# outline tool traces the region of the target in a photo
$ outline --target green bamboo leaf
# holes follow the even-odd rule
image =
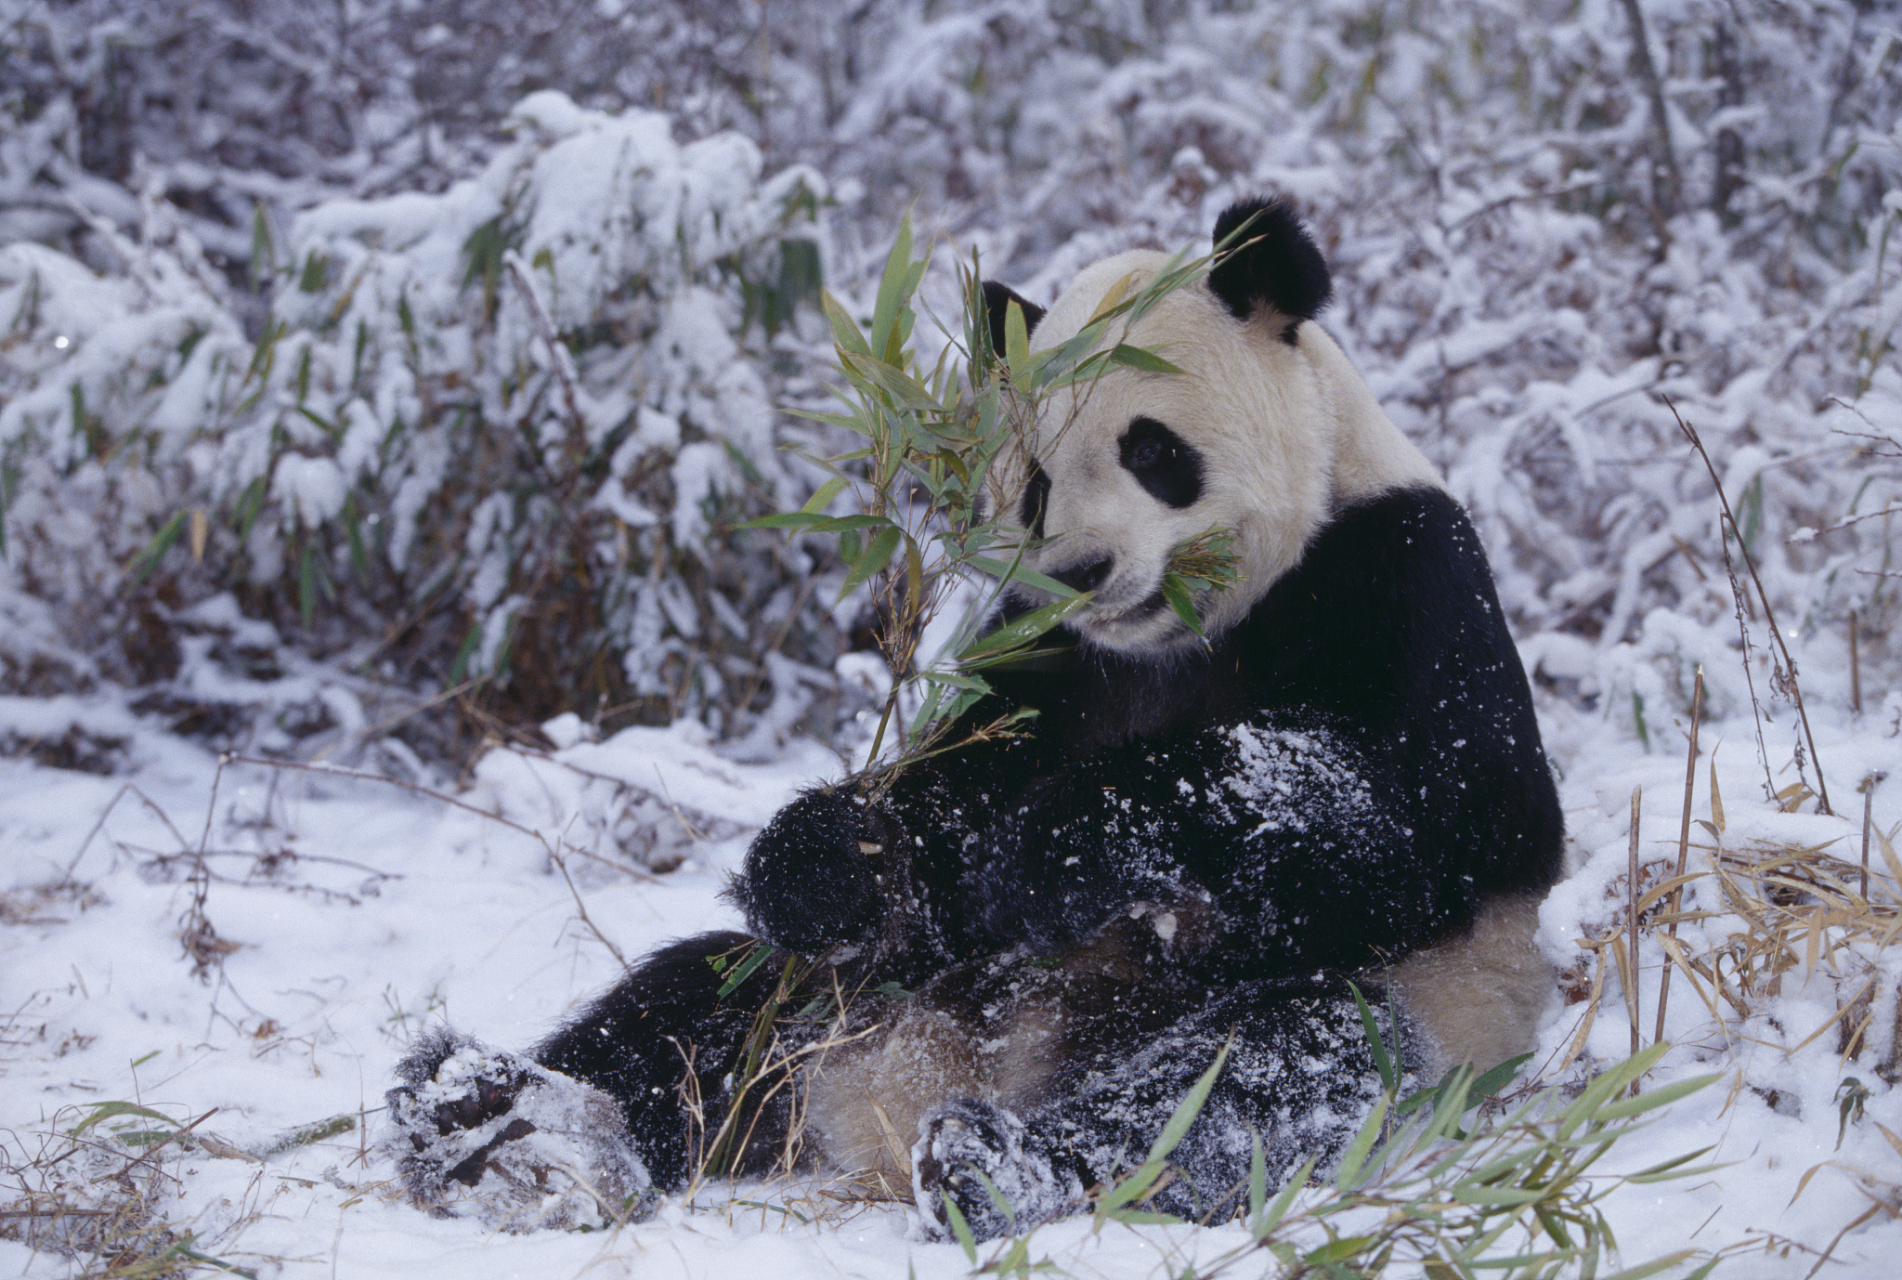
[[[821,306],[833,332],[835,343],[842,353],[848,352],[869,357],[871,352],[856,322],[831,293],[831,291],[821,289]]]
[[[870,331],[869,352],[881,360],[892,358],[891,341],[906,294],[905,286],[910,275],[912,239],[911,225],[908,214],[901,221],[882,273]]]
[[[1714,1165],[1688,1169],[1681,1167],[1707,1154],[1716,1148],[1712,1146],[1697,1150],[1625,1176],[1624,1181],[1640,1184],[1663,1181],[1710,1172],[1724,1166]]]
[[[1721,1077],[1714,1073],[1672,1083],[1639,1095],[1610,1102],[1594,1111],[1593,1119],[1599,1121],[1616,1120],[1638,1115],[1668,1104],[1704,1088]]]
[[[1397,1093],[1398,1079],[1383,1036],[1377,1025],[1374,1014],[1357,985],[1350,981],[1349,985],[1363,1026],[1363,1030],[1385,1090],[1390,1095]]]
[[[1164,576],[1160,589],[1164,597],[1178,617],[1194,634],[1206,641],[1206,634],[1197,612],[1192,594],[1179,574],[1170,573]],[[1382,1076],[1384,1082],[1388,1079],[1390,1072],[1383,1069]],[[1384,1048],[1379,1053],[1384,1057]]]
[[[1391,1095],[1384,1093],[1375,1103],[1367,1118],[1343,1155],[1336,1172],[1335,1186],[1342,1191],[1351,1190],[1358,1185],[1360,1175],[1370,1153],[1381,1132],[1390,1104]]]
[[[1698,1251],[1694,1249],[1685,1249],[1606,1276],[1602,1280],[1641,1280],[1678,1266],[1696,1255]],[[1717,1259],[1713,1259],[1686,1280],[1697,1280],[1701,1277],[1708,1276],[1717,1263]]]
[[[948,1190],[941,1189],[940,1194],[946,1213],[946,1219],[955,1237],[973,1266],[977,1265],[977,1250],[974,1235],[964,1216]]]
[[[803,530],[828,518],[817,512],[800,511],[775,513],[739,523],[734,527],[741,530],[786,528]]]
[[[1107,355],[1108,362],[1147,372],[1170,374],[1184,374],[1183,370],[1161,356],[1148,349],[1119,342]]]
[[[868,355],[845,352],[840,355],[844,365],[891,398],[896,407],[913,411],[935,413],[943,409],[938,400],[924,385],[900,368]]]
[[[1248,1220],[1252,1223],[1260,1220],[1266,1201],[1266,1173],[1263,1149],[1259,1133],[1253,1132],[1251,1127],[1251,1154],[1248,1187]]]
[[[1468,1091],[1468,1102],[1469,1108],[1480,1100],[1497,1095],[1516,1075],[1519,1069],[1534,1056],[1530,1052],[1506,1060],[1496,1065],[1474,1079]]]
[[[1379,1241],[1380,1237],[1371,1235],[1343,1237],[1330,1241],[1306,1254],[1303,1260],[1311,1266],[1330,1267],[1334,1264],[1349,1261]]]
[[[822,513],[830,503],[847,485],[847,479],[835,476],[823,484],[807,501],[800,509],[802,513]]]
[[[763,944],[755,944],[745,957],[731,968],[723,984],[716,994],[716,998],[724,998],[740,987],[764,963],[776,953],[776,948]]]
[[[1287,1215],[1299,1193],[1308,1185],[1319,1159],[1319,1155],[1311,1155],[1289,1178],[1276,1197],[1250,1226],[1250,1231],[1256,1240],[1261,1240],[1278,1228]]]
[[[1542,1189],[1486,1186],[1469,1181],[1462,1181],[1454,1184],[1450,1189],[1452,1195],[1465,1204],[1487,1207],[1514,1207],[1534,1204],[1548,1198],[1549,1193]]]
[[[129,569],[133,581],[142,583],[151,573],[168,550],[175,545],[185,530],[189,512],[181,510],[172,517],[137,555]]]
[[[1098,1201],[1098,1215],[1109,1215],[1115,1210],[1149,1194],[1167,1166],[1168,1157],[1180,1143],[1206,1103],[1208,1095],[1225,1064],[1232,1046],[1232,1038],[1218,1052],[1214,1060],[1185,1095],[1152,1145],[1142,1165],[1107,1191]]]
[[[1073,592],[1072,588],[1022,564],[1020,560],[1005,561],[994,557],[973,554],[966,557],[967,562],[978,569],[1003,581],[1015,581],[1060,596],[1067,596]]]
[[[1005,328],[1005,362],[1014,383],[1029,375],[1028,326],[1021,305],[1013,299],[1007,304]]]
[[[1000,626],[975,641],[958,655],[960,661],[967,664],[1011,650],[1033,641],[1058,625],[1062,620],[1088,603],[1090,596],[1086,593],[1051,603]]]
[[[179,1125],[171,1117],[137,1104],[124,1101],[110,1101],[98,1105],[76,1126],[68,1131],[69,1136],[78,1137],[105,1121],[123,1116],[133,1116],[163,1124],[175,1130]]]
[[[888,563],[902,538],[909,540],[896,526],[884,521],[885,526],[872,536],[864,551],[852,563],[846,579],[839,592],[841,600]]]

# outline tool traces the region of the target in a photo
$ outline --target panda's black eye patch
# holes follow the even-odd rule
[[[1031,473],[1020,504],[1020,520],[1035,538],[1044,537],[1044,519],[1051,487],[1050,479],[1041,466],[1033,460],[1031,466]]]
[[[1203,464],[1200,454],[1167,426],[1151,418],[1137,416],[1119,439],[1120,462],[1151,495],[1168,506],[1180,509],[1193,505],[1201,495],[1203,487]]]

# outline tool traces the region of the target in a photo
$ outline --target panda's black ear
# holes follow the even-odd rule
[[[1003,284],[993,281],[985,281],[982,285],[993,351],[1002,354],[1006,348],[1006,317],[1009,303],[1014,301],[1022,308],[1027,334],[1032,333],[1045,314],[1045,309],[1032,303]]]
[[[1296,322],[1315,318],[1331,297],[1331,282],[1326,262],[1287,200],[1258,198],[1230,205],[1218,218],[1213,236],[1216,246],[1230,245],[1210,271],[1209,287],[1236,319],[1248,319],[1264,303],[1291,321],[1283,336],[1292,344]]]

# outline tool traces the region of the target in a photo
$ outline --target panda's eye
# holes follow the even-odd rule
[[[1194,504],[1201,496],[1203,484],[1203,466],[1200,454],[1170,428],[1152,418],[1136,417],[1119,440],[1119,456],[1122,466],[1155,498],[1169,506],[1180,509]]]

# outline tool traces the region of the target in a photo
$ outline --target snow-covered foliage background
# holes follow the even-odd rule
[[[1693,671],[1707,679],[1691,867],[1741,869],[1802,850],[1809,881],[1710,875],[1692,886],[1660,1078],[1727,1072],[1633,1143],[1630,1168],[1719,1142],[1723,1171],[1607,1202],[1630,1263],[1689,1244],[1731,1274],[1885,1274],[1902,1226],[1895,873],[1881,838],[1901,820],[1902,665],[1895,508],[1902,471],[1902,7],[1890,0],[1013,0],[1007,3],[633,0],[0,0],[0,1187],[0,1257],[45,1274],[149,1264],[149,1250],[59,1256],[29,1208],[152,1175],[135,1236],[261,1271],[674,1270],[962,1274],[963,1254],[905,1243],[901,1215],[780,1188],[772,1210],[672,1206],[662,1222],[612,1237],[491,1240],[393,1204],[355,1129],[306,1143],[283,1136],[334,1114],[373,1120],[391,1059],[430,1018],[521,1045],[656,940],[729,919],[715,895],[751,832],[800,781],[841,771],[879,684],[869,604],[823,547],[732,527],[808,497],[837,442],[787,410],[828,406],[828,342],[814,302],[821,285],[863,311],[901,216],[939,245],[924,295],[953,322],[958,258],[1046,303],[1079,265],[1126,246],[1200,244],[1227,201],[1267,190],[1298,201],[1337,272],[1328,325],[1476,517],[1535,683],[1582,870],[1546,907],[1546,940],[1568,986],[1534,1067],[1575,1076],[1630,1051],[1612,934],[1622,927],[1632,787],[1644,785],[1641,888],[1676,860]],[[1121,1276],[1180,1272],[1203,1235],[1060,1228],[1037,1240],[1064,1267]],[[123,1140],[62,1157],[64,1136],[109,1100],[202,1127],[115,1181]],[[1763,586],[1760,598],[1679,417],[1698,430]],[[1644,930],[1636,980],[1648,1040],[1667,941]],[[1874,875],[1847,900],[1817,886],[1868,848]],[[1739,937],[1787,943],[1771,973]]]

